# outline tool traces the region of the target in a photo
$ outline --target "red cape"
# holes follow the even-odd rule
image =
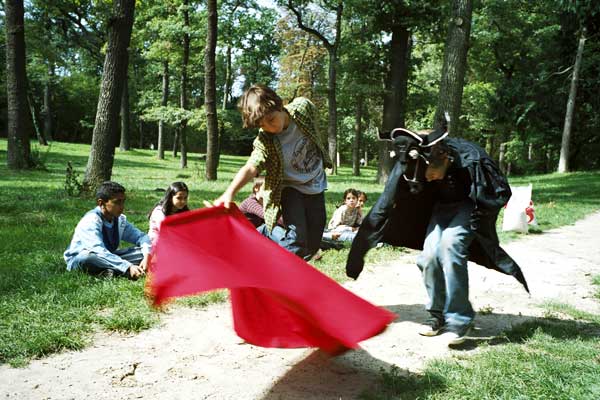
[[[247,342],[264,347],[319,347],[330,353],[337,353],[348,348],[356,348],[359,342],[379,333],[395,318],[395,314],[371,304],[347,290],[300,258],[259,234],[254,227],[237,208],[212,207],[171,216],[163,221],[158,239],[153,249],[149,286],[156,306],[168,299],[221,288],[230,288],[235,332]]]

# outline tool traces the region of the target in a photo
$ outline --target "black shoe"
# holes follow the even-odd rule
[[[447,342],[448,346],[455,346],[461,344],[465,342],[466,338],[470,333],[473,327],[473,323],[470,323],[466,325],[447,325],[442,336]]]
[[[431,337],[439,334],[445,326],[444,321],[439,318],[431,316],[428,320],[423,323],[418,333],[423,336]]]

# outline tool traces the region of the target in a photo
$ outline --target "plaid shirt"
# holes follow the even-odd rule
[[[281,214],[281,199],[283,175],[283,154],[279,140],[274,140],[274,136],[266,133],[261,129],[253,144],[254,148],[249,159],[249,163],[256,167],[259,171],[266,170],[265,183],[263,189],[263,196],[264,216],[268,231],[270,232]],[[299,97],[284,107],[289,113],[291,118],[297,125],[302,133],[308,137],[320,150],[325,168],[332,168],[332,162],[321,140],[317,124],[317,113],[315,105],[306,98]]]

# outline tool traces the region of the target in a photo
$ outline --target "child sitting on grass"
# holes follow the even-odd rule
[[[351,241],[354,239],[357,230],[362,221],[362,211],[358,204],[359,202],[359,191],[349,188],[344,192],[343,203],[340,207],[337,208],[328,224],[328,230],[324,232],[323,237],[324,239],[328,239],[344,241]]]
[[[87,212],[77,225],[71,242],[64,254],[64,258],[67,264],[67,270],[81,270],[90,274],[107,277],[118,275],[124,276],[135,280],[145,273],[151,246],[150,238],[130,223],[123,214],[125,199],[125,187],[115,182],[108,181],[101,184],[96,193],[96,208]],[[137,245],[123,249],[118,249],[121,239]]]
[[[159,233],[161,223],[167,216],[186,211],[189,211],[188,205],[188,197],[189,191],[187,185],[183,182],[173,182],[168,187],[163,197],[153,208],[149,215],[149,229],[148,234],[153,244],[156,240]]]

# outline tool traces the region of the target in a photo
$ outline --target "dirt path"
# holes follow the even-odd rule
[[[161,326],[134,336],[102,335],[94,339],[94,345],[80,352],[67,352],[31,362],[27,368],[17,369],[0,366],[0,399],[190,399],[353,399],[380,378],[380,370],[394,364],[406,371],[420,370],[425,361],[458,352],[447,348],[439,338],[423,338],[416,333],[418,325],[426,316],[423,307],[425,295],[418,269],[414,265],[415,252],[397,262],[369,267],[358,280],[345,285],[353,292],[398,314],[398,318],[383,334],[362,343],[363,348],[332,359],[315,350],[266,349],[245,344],[234,334],[228,305],[216,305],[203,310],[177,309],[164,317]],[[474,338],[463,352],[477,351],[478,344],[488,341],[512,325],[530,318],[543,317],[542,302],[553,300],[570,304],[580,309],[600,313],[600,303],[592,297],[591,276],[600,273],[600,212],[571,226],[531,236],[504,246],[522,267],[532,293],[530,297],[514,279],[475,265],[470,265],[471,299],[476,310],[486,310],[492,314],[477,315]]]

